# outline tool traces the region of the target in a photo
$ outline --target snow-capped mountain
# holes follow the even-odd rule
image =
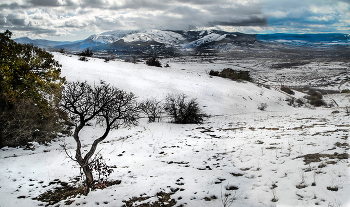
[[[95,35],[90,36],[87,40],[91,40],[98,43],[109,44],[117,41],[129,35],[131,35],[138,32],[139,31],[127,30],[117,30],[119,31],[115,31],[107,32]]]
[[[109,44],[122,40],[127,43],[136,42],[157,42],[162,44],[175,46],[176,45],[180,45],[183,47],[196,47],[200,45],[223,40],[229,33],[220,31],[213,30],[197,31],[173,31],[163,30],[149,29],[151,30],[129,31],[114,31],[91,36],[87,39],[98,43]],[[237,36],[235,33],[233,36]]]
[[[36,45],[45,48],[49,48],[64,49],[68,51],[81,51],[89,48],[95,51],[105,51],[120,54],[137,54],[152,55],[156,54],[173,55],[194,52],[193,53],[210,51],[211,52],[228,52],[236,49],[237,46],[243,48],[248,46],[251,48],[255,47],[259,49],[272,46],[275,47],[304,46],[313,47],[324,46],[331,47],[334,45],[340,45],[348,47],[350,38],[348,34],[266,34],[246,34],[235,32],[230,32],[215,30],[167,30],[148,29],[144,30],[119,30],[93,35],[84,40],[75,42],[55,42],[43,40],[32,40],[28,38],[20,38],[15,40],[21,43],[27,43]]]
[[[181,34],[171,31],[167,31],[151,29],[150,30],[128,31],[116,31],[108,32],[97,35],[93,35],[88,38],[90,40],[100,43],[109,44],[118,41],[122,39],[125,42],[149,42],[153,41],[165,44],[172,45],[177,45],[181,43],[181,41],[184,41],[185,39]]]
[[[192,49],[212,49],[221,48],[220,44],[226,43],[239,44],[243,42],[255,43],[255,35],[251,35],[214,30],[173,30],[175,31],[167,30],[147,29],[145,30],[119,30],[93,35],[84,40],[70,43],[62,42],[62,44],[57,43],[54,45],[50,44],[47,48],[52,47],[59,49],[63,48],[69,51],[80,51],[89,48],[96,51],[100,50],[104,50],[118,52],[144,52],[150,50],[154,50],[153,46],[156,45],[157,50],[162,50],[161,53],[166,53],[170,50],[171,52]],[[25,41],[32,43],[29,38]]]

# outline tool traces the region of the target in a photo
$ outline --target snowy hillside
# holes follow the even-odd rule
[[[76,146],[73,137],[59,137],[46,146],[37,144],[34,150],[26,150],[7,147],[0,149],[0,207],[25,206],[29,207],[49,205],[58,206],[104,206],[108,207],[135,206],[145,203],[162,202],[163,206],[213,207],[224,206],[246,207],[287,206],[349,206],[350,178],[348,161],[350,116],[346,116],[343,107],[327,108],[296,108],[286,105],[286,95],[272,88],[261,87],[249,82],[237,82],[217,77],[210,77],[207,73],[211,70],[221,70],[228,67],[235,69],[250,66],[245,62],[217,62],[213,63],[177,62],[172,59],[164,59],[162,64],[168,63],[170,68],[149,67],[142,63],[134,64],[118,60],[106,62],[100,59],[90,58],[88,62],[78,61],[79,57],[54,53],[55,59],[62,63],[62,75],[67,77],[67,81],[86,80],[91,84],[98,84],[102,80],[126,91],[135,93],[139,101],[152,97],[163,100],[167,94],[183,93],[197,100],[204,112],[210,115],[203,124],[172,124],[165,116],[160,122],[148,123],[146,118],[142,118],[136,127],[113,130],[97,149],[103,156],[109,166],[116,166],[109,179],[122,182],[106,188],[93,190],[86,196],[70,197],[55,204],[41,202],[34,199],[41,194],[55,188],[72,184],[82,184],[78,165],[67,156],[61,145],[65,143],[69,154],[73,154]],[[92,125],[85,128],[80,136],[83,140],[82,151],[86,151],[94,139],[104,131],[99,125]],[[348,104],[350,96],[338,96],[339,103]],[[264,112],[257,107],[263,102],[268,106]]]
[[[137,31],[128,30],[122,31],[124,30],[120,30],[116,31],[107,32],[97,35],[93,35],[88,38],[88,39],[93,41],[96,42],[105,44],[109,44],[117,41],[128,35],[129,35],[139,32]]]
[[[284,109],[289,107],[284,100],[284,95],[276,91],[267,89],[248,82],[235,82],[230,80],[217,77],[210,78],[207,72],[211,69],[216,69],[211,65],[202,65],[199,69],[195,63],[183,64],[175,63],[169,68],[148,67],[143,64],[131,64],[119,61],[113,61],[109,63],[104,63],[104,61],[99,59],[93,59],[87,62],[82,62],[74,58],[68,58],[57,53],[55,57],[66,68],[62,71],[62,75],[66,77],[68,81],[81,80],[83,76],[90,84],[97,83],[101,80],[105,81],[123,89],[134,93],[141,99],[152,97],[159,99],[164,99],[168,93],[184,93],[193,98],[197,98],[199,102],[203,105],[206,113],[213,115],[234,114],[238,113],[258,112],[257,106],[261,103],[267,103],[272,110]],[[223,69],[223,67],[218,65],[218,69]],[[103,70],[98,69],[103,67]]]
[[[153,30],[145,30],[134,34],[129,35],[123,38],[124,41],[127,42],[140,41],[144,42],[153,41],[165,44],[172,45],[178,45],[182,41],[186,39],[181,35],[177,33],[171,31]]]
[[[194,47],[199,46],[203,44],[215,41],[219,41],[224,39],[226,36],[226,34],[223,35],[212,33],[213,34],[209,34],[199,39],[192,42],[185,47]]]
[[[182,35],[171,31],[164,31],[160,30],[150,29],[151,30],[129,31],[121,31],[123,30],[103,33],[99,35],[92,35],[92,36],[88,38],[96,42],[107,44],[115,42],[121,39],[122,39],[126,42],[132,42],[136,41],[147,42],[153,41],[165,44],[173,45],[177,45],[181,43],[179,42],[185,39]]]

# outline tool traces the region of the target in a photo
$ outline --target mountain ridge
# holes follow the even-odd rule
[[[62,49],[70,51],[80,51],[89,48],[95,51],[120,52],[136,52],[149,53],[157,51],[166,53],[170,50],[179,52],[190,51],[223,50],[228,51],[233,48],[239,46],[261,46],[261,44],[276,44],[298,46],[330,46],[335,45],[350,46],[350,38],[348,34],[337,33],[303,34],[278,33],[270,34],[247,34],[236,32],[229,32],[217,30],[168,30],[146,29],[144,30],[116,30],[93,35],[84,40],[72,42],[66,41],[64,42],[39,39],[33,40],[27,37],[15,39],[15,42],[31,44],[44,48]]]

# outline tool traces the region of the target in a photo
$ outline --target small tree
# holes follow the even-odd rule
[[[53,55],[39,48],[32,45],[24,44],[20,44],[11,39],[12,34],[8,29],[4,33],[0,33],[0,130],[0,148],[4,146],[16,146],[26,144],[33,141],[44,142],[49,140],[62,130],[59,120],[60,112],[58,109],[58,104],[62,90],[62,84],[66,81],[61,76],[61,65],[55,60]]]
[[[92,49],[91,51],[88,47],[86,50],[82,51],[79,55],[87,57],[92,57],[93,55]]]
[[[184,94],[180,94],[178,95],[168,95],[166,98],[166,102],[164,108],[167,113],[171,116],[172,116],[174,123],[185,124],[194,124],[203,123],[205,114],[200,110],[199,105],[196,99],[192,99],[189,101],[186,100],[187,96]]]
[[[76,150],[74,159],[80,166],[82,168],[86,178],[86,195],[93,186],[94,182],[92,171],[92,166],[90,166],[90,160],[96,151],[97,145],[105,139],[109,133],[111,129],[117,129],[122,126],[129,126],[137,124],[138,116],[138,108],[136,104],[136,98],[134,94],[125,92],[107,84],[102,83],[101,85],[92,87],[85,82],[71,82],[66,85],[63,95],[61,105],[63,109],[67,112],[72,122],[75,126],[73,137],[76,143]],[[81,150],[82,146],[79,134],[84,127],[90,122],[95,121],[105,127],[103,135],[96,139],[95,139],[88,152],[84,156]]]

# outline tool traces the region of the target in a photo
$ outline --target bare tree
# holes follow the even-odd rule
[[[161,101],[159,101],[155,99],[148,99],[144,101],[139,105],[139,106],[142,111],[148,116],[149,122],[155,122],[156,120],[160,121],[162,113],[163,113],[163,107]]]
[[[101,85],[95,86],[91,86],[85,82],[71,82],[66,85],[64,90],[61,105],[62,109],[67,112],[71,121],[75,126],[73,137],[76,143],[76,147],[75,158],[72,157],[82,168],[86,178],[86,194],[89,192],[90,188],[93,188],[94,182],[90,160],[96,150],[98,144],[107,138],[107,136],[111,129],[117,129],[121,126],[131,126],[137,124],[138,116],[138,108],[136,102],[136,98],[134,94],[125,92],[102,82]],[[90,122],[94,121],[105,128],[103,135],[96,139],[94,141],[89,151],[84,156],[81,150],[82,146],[79,134],[84,127]]]

